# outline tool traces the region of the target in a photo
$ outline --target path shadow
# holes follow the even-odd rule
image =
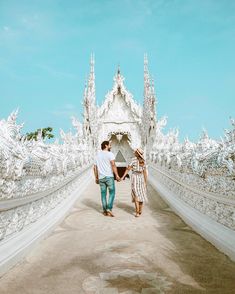
[[[168,259],[177,265],[181,271],[194,279],[204,290],[194,290],[197,292],[189,292],[192,293],[201,293],[205,292],[216,293],[225,293],[229,294],[234,288],[234,284],[235,264],[225,255],[217,249],[212,244],[202,237],[181,219],[169,206],[151,184],[148,184],[149,201],[148,206],[152,217],[157,221],[159,225],[157,229],[164,239],[166,244],[168,243],[173,245],[173,250],[163,246],[168,254]],[[175,287],[176,293],[181,293]]]
[[[101,212],[100,205],[96,202],[89,199],[85,199],[81,202],[88,207],[93,209],[94,210],[100,213]]]
[[[116,206],[117,208],[121,209],[130,214],[133,214],[134,212],[134,207],[129,205],[125,203],[117,203]]]

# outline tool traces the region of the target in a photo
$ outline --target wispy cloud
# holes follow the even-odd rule
[[[184,120],[189,121],[197,119],[197,116],[193,114],[188,114],[181,116],[181,120]]]
[[[53,116],[66,118],[70,118],[72,116],[77,116],[80,112],[77,108],[77,107],[72,104],[67,103],[67,104],[64,105],[64,107],[55,109],[51,111],[48,112],[53,115]]]
[[[27,27],[34,27],[38,24],[40,23],[40,19],[39,15],[35,13],[36,14],[23,16],[21,18],[21,22]]]
[[[3,29],[4,31],[8,32],[10,30],[9,26],[4,26]]]
[[[78,79],[78,76],[75,74],[63,71],[64,70],[55,69],[54,67],[44,64],[38,64],[34,65],[38,68],[39,68],[47,72],[52,76],[58,78],[65,78],[74,79]]]

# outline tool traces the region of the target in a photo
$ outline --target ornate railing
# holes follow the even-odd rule
[[[231,229],[235,230],[235,196],[229,193],[224,195],[218,193],[208,192],[209,188],[205,189],[205,183],[200,186],[201,179],[195,179],[195,175],[191,174],[180,174],[175,171],[162,166],[158,166],[157,164],[151,164],[152,171],[152,175],[157,178],[158,183],[160,183],[164,186],[170,191],[177,197],[195,209],[206,215],[217,222]]]
[[[88,146],[87,142],[81,138],[66,134],[62,131],[63,144],[54,143],[52,144],[46,144],[39,135],[37,141],[29,141],[20,134],[21,125],[16,124],[17,113],[15,112],[10,115],[8,119],[0,121],[0,222],[0,241],[14,233],[18,232],[31,223],[36,221],[56,206],[73,190],[77,178],[91,163],[92,157],[92,153]]]
[[[74,118],[73,124],[76,123],[77,131],[76,136],[70,133],[66,134],[61,130],[61,143],[57,142],[48,144],[43,140],[40,133],[37,140],[27,140],[20,132],[22,125],[17,125],[16,120],[17,116],[17,112],[13,112],[6,120],[0,120],[0,254],[0,273],[6,271],[1,268],[5,263],[13,264],[12,261],[19,252],[27,247],[27,243],[31,244],[33,240],[39,238],[57,222],[62,219],[64,215],[78,197],[84,186],[88,184],[90,177],[86,176],[88,170],[92,163],[93,155],[92,145],[89,141],[89,137],[85,140],[79,124]],[[5,250],[7,245],[10,250]]]
[[[156,130],[156,135],[153,141],[152,148],[148,155],[148,160],[150,164],[150,169],[151,181],[157,187],[163,187],[162,192],[170,204],[184,207],[180,214],[183,217],[187,215],[187,210],[193,212],[200,212],[197,216],[198,226],[200,226],[200,217],[203,224],[202,216],[206,216],[204,224],[208,224],[208,234],[210,234],[209,229],[209,224],[219,224],[217,228],[218,234],[221,234],[221,239],[224,232],[231,230],[227,235],[232,240],[224,240],[225,244],[227,242],[233,247],[232,253],[225,249],[224,252],[229,254],[235,260],[235,160],[235,121],[231,119],[232,125],[232,130],[228,131],[226,129],[224,138],[219,141],[215,141],[209,138],[205,131],[200,139],[197,143],[193,143],[186,139],[182,145],[178,140],[178,131],[170,131],[166,136],[160,131],[166,123],[165,119],[159,121]],[[208,237],[205,233],[203,237]],[[193,221],[189,224],[193,225]]]

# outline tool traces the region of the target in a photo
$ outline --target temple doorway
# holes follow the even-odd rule
[[[130,161],[133,156],[133,151],[130,146],[130,142],[131,138],[130,139],[130,134],[119,132],[117,133],[113,133],[109,135],[112,146],[112,152],[113,152],[115,156],[115,160],[118,171],[119,176],[122,177]]]

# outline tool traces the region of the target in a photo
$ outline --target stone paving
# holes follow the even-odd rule
[[[0,294],[83,294],[131,294],[140,293],[144,294],[169,293],[208,293],[229,294],[235,293],[235,263],[202,238],[189,227],[176,215],[172,211],[150,186],[148,186],[149,203],[145,206],[141,217],[135,219],[133,205],[130,200],[130,181],[128,180],[116,184],[117,191],[114,210],[115,218],[103,216],[101,212],[99,186],[92,183],[83,195],[79,198],[71,212],[51,235],[40,243],[24,260],[1,278],[0,283]]]

